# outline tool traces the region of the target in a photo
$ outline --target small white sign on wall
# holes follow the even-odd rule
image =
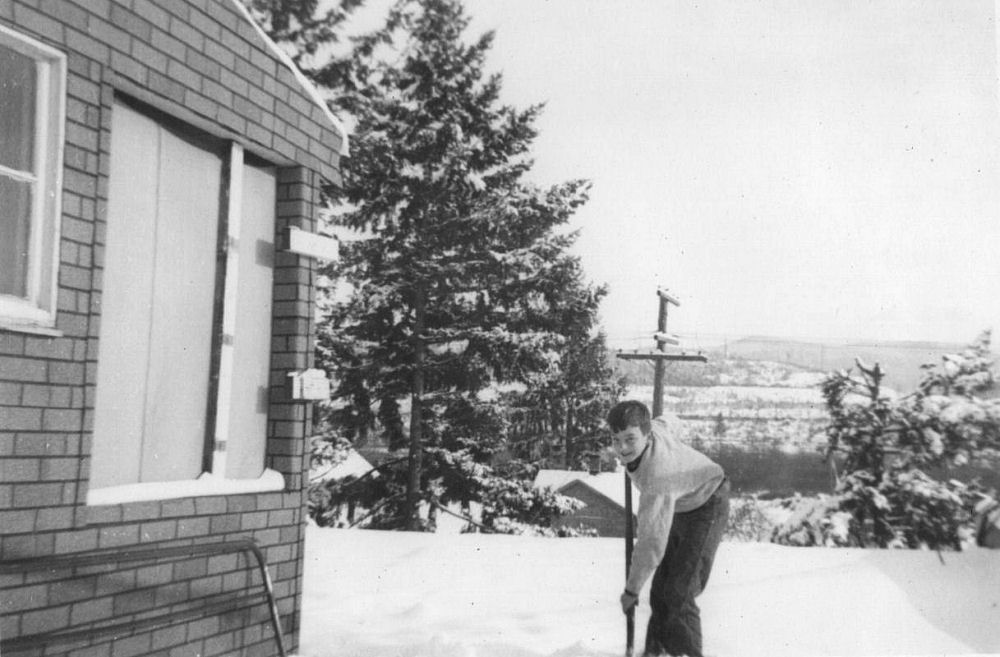
[[[335,238],[329,237],[306,231],[296,227],[287,227],[287,251],[300,255],[312,257],[326,261],[336,261],[339,257],[339,242]]]

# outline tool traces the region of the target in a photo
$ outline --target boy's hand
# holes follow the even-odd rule
[[[625,590],[620,597],[620,602],[623,613],[627,613],[638,604],[638,596],[627,590]]]

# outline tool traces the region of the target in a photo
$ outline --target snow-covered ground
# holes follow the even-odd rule
[[[429,534],[310,528],[307,533],[301,655],[313,657],[611,657],[625,654],[625,621],[617,602],[624,576],[623,540],[603,538],[555,539],[489,535]],[[722,543],[709,586],[700,598],[706,655],[724,657],[787,655],[947,655],[1000,654],[1000,550],[973,549],[960,553],[943,553],[943,564],[935,552],[782,547],[769,543]],[[641,651],[648,610],[644,599],[636,620],[637,654]]]

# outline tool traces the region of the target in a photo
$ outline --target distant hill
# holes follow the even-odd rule
[[[891,341],[868,341],[815,343],[763,337],[749,337],[728,344],[726,348],[729,355],[755,360],[771,360],[812,370],[826,372],[855,367],[855,359],[859,358],[868,365],[878,363],[886,374],[885,386],[901,391],[909,391],[916,387],[922,375],[921,366],[928,363],[939,364],[944,355],[961,352],[967,345],[954,343]]]
[[[885,386],[903,392],[914,389],[922,375],[921,364],[940,363],[943,355],[962,351],[966,345],[951,343],[890,341],[811,342],[769,337],[746,337],[703,352],[708,358],[708,363],[669,363],[666,372],[666,385],[783,385],[782,378],[794,380],[796,373],[807,372],[823,373],[854,367],[857,357],[869,365],[879,363],[886,374]],[[653,367],[649,362],[620,360],[612,356],[614,368],[633,384],[653,384]]]

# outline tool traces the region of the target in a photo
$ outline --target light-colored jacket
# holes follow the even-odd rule
[[[722,468],[708,457],[680,441],[677,436],[676,423],[668,423],[663,417],[652,420],[652,430],[647,447],[637,468],[627,473],[640,493],[638,513],[638,539],[635,546],[626,588],[637,594],[662,560],[665,554],[674,514],[694,510],[704,504],[718,488],[725,476]]]

